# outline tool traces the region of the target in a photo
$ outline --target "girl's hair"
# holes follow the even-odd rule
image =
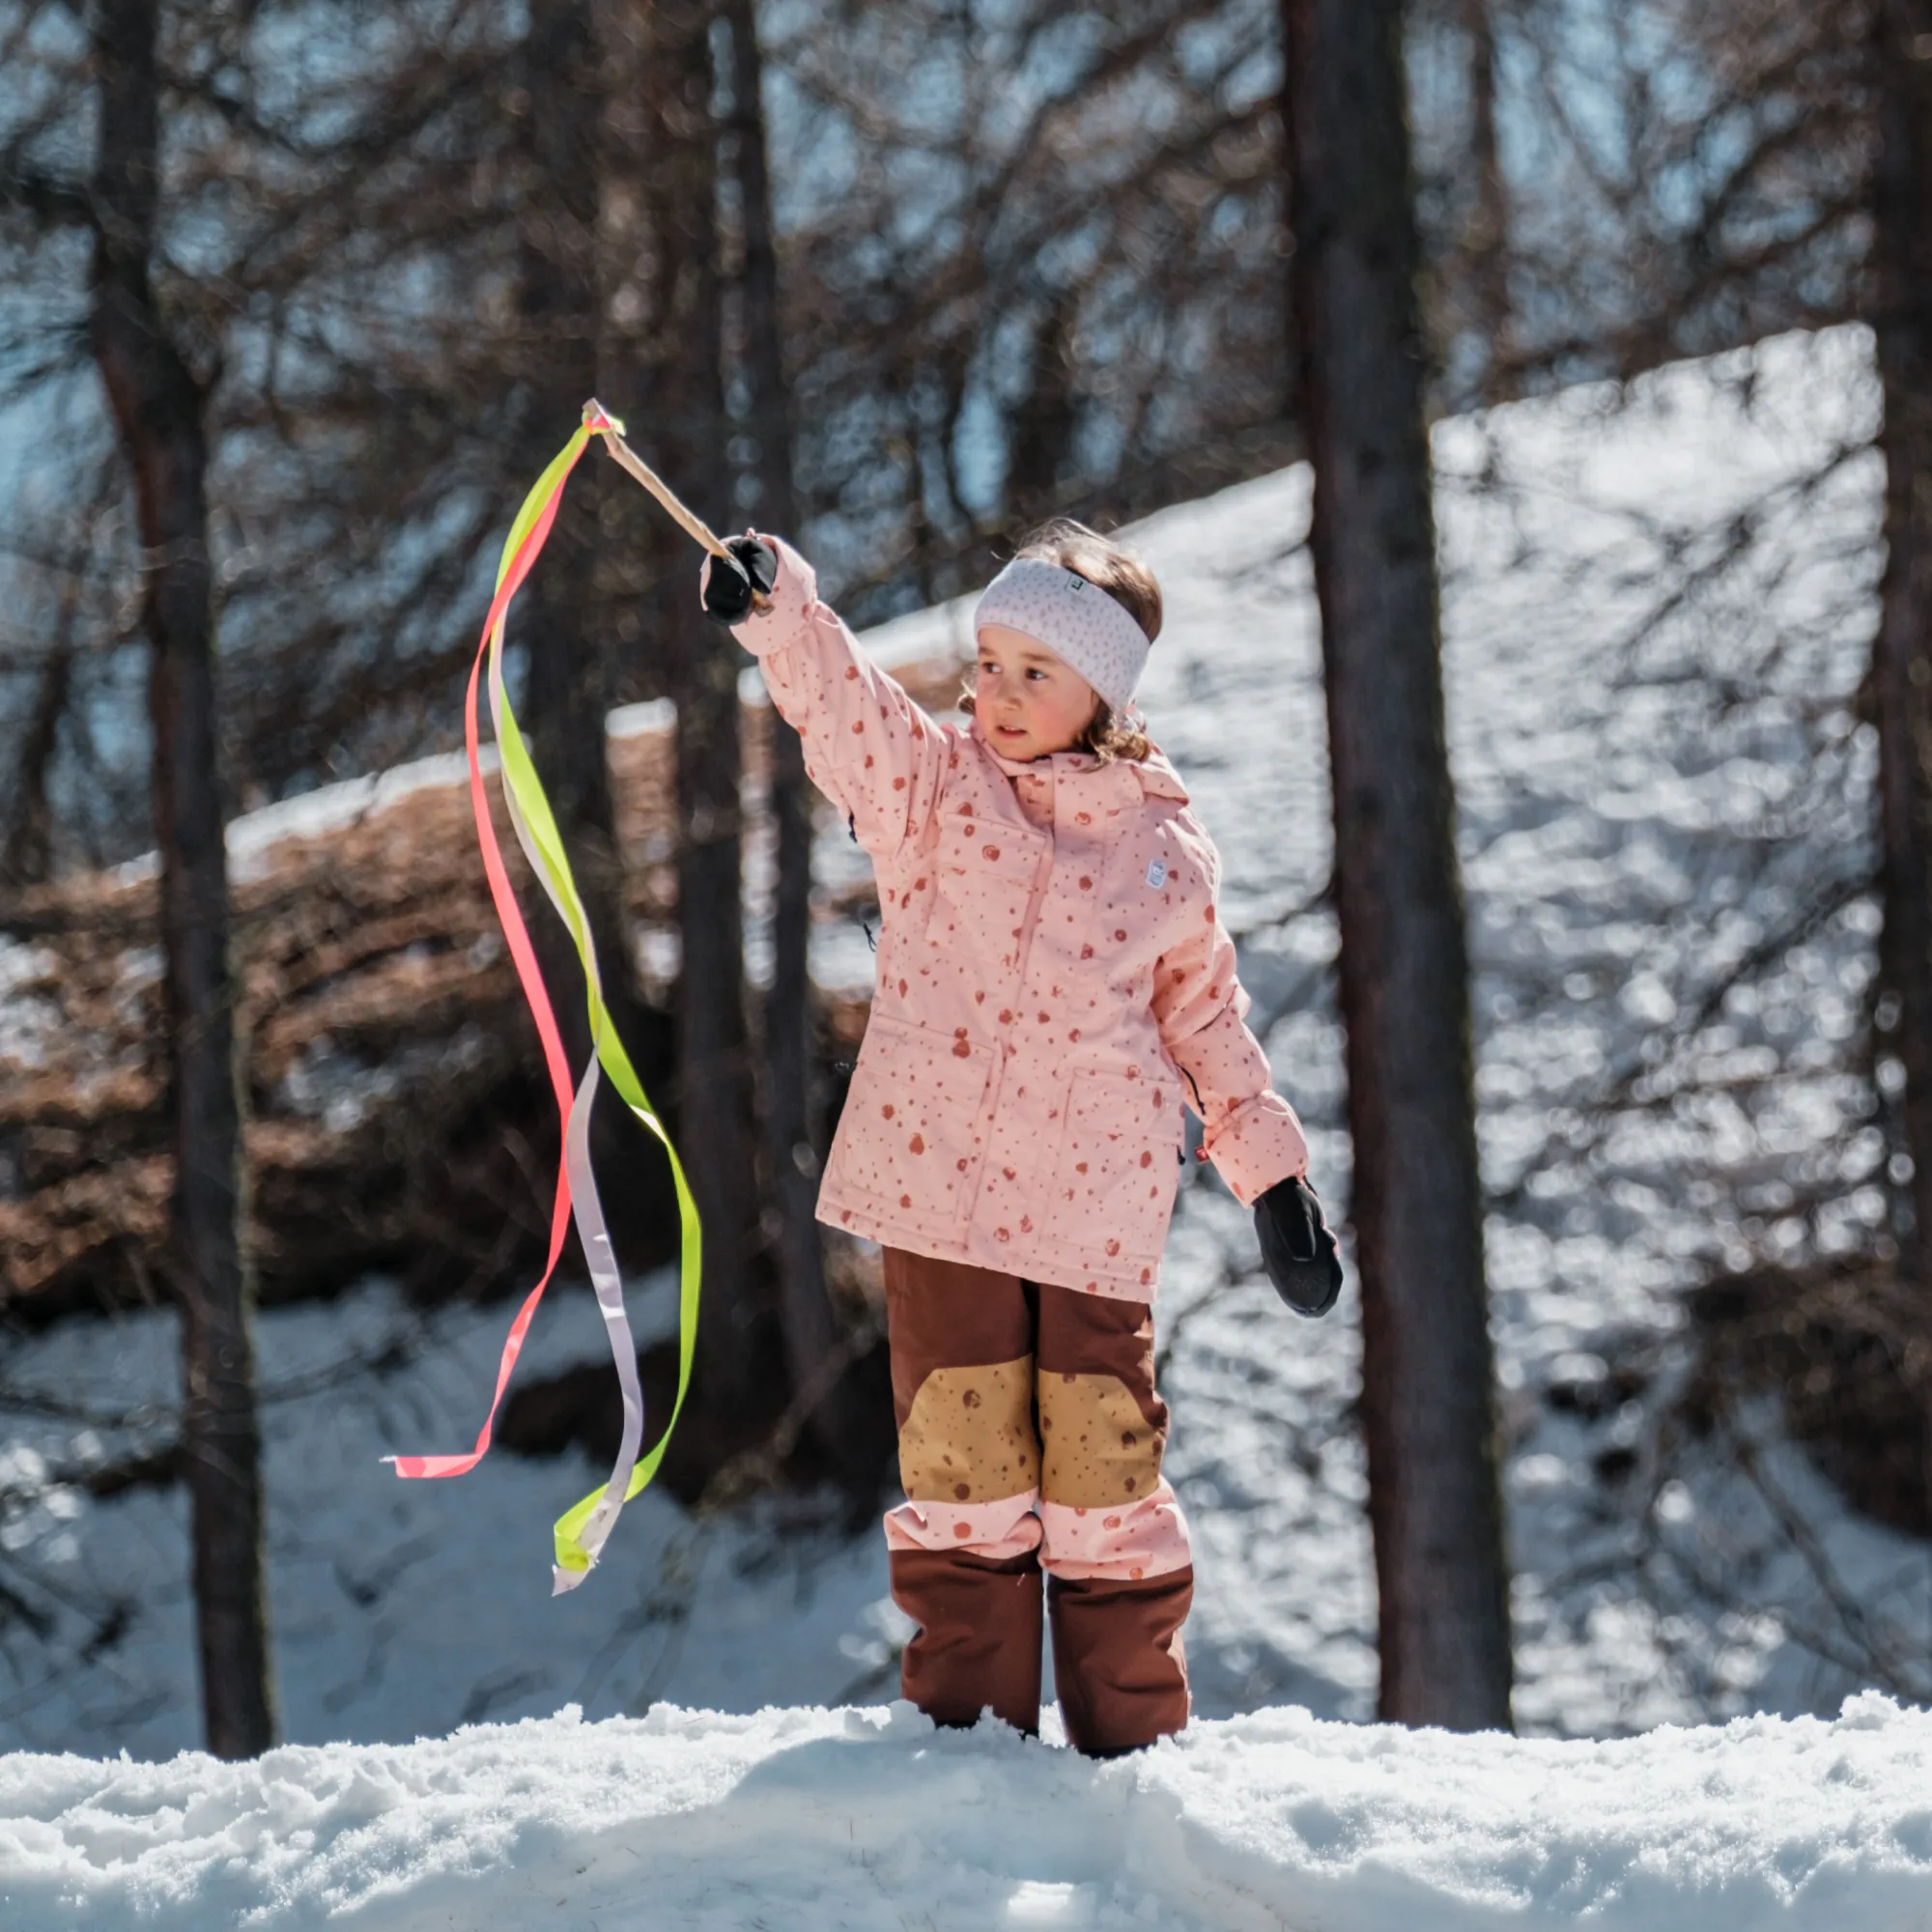
[[[1024,538],[1015,554],[1053,562],[1102,590],[1127,611],[1151,642],[1159,633],[1163,617],[1162,596],[1155,577],[1148,565],[1084,524],[1063,516],[1038,526]],[[1134,761],[1149,757],[1153,748],[1146,731],[1117,719],[1105,699],[1097,698],[1094,714],[1071,749],[1095,754],[1103,764],[1120,759]],[[971,715],[974,703],[970,679],[959,707]]]

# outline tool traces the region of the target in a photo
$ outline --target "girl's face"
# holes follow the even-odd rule
[[[985,741],[1006,757],[1024,762],[1070,749],[1094,718],[1098,700],[1093,688],[1051,650],[1024,634],[1001,625],[989,625],[979,631],[974,710]]]

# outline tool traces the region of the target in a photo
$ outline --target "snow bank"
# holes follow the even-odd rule
[[[248,1766],[185,1754],[164,1765],[18,1755],[0,1761],[0,1914],[11,1932],[347,1924],[370,1932],[487,1924],[496,1932],[572,1927],[854,1928],[1038,1926],[1287,1927],[1298,1932],[1521,1932],[1576,1924],[1662,1932],[1922,1928],[1932,1915],[1932,1718],[1868,1693],[1850,1700],[1836,1722],[1758,1719],[1595,1745],[1324,1723],[1297,1709],[1206,1724],[1140,1758],[1096,1765],[988,1724],[971,1735],[937,1733],[908,1706],[724,1716],[656,1706],[645,1719],[584,1724],[574,1711],[406,1747],[286,1747]]]

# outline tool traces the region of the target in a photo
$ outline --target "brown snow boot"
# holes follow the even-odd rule
[[[1191,1704],[1180,1630],[1192,1602],[1192,1572],[1190,1567],[1143,1580],[1050,1578],[1048,1597],[1057,1690],[1069,1743],[1088,1755],[1110,1756],[1140,1748],[1185,1727]]]
[[[889,1556],[892,1592],[896,1605],[921,1627],[905,1647],[902,1660],[903,1695],[942,1725],[972,1726],[985,1708],[1025,1735],[1037,1734],[1042,1666],[1042,1577],[1034,1554],[996,1561],[962,1552],[896,1549]]]

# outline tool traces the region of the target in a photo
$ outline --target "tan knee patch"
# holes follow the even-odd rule
[[[1120,1504],[1145,1496],[1158,1486],[1165,1433],[1150,1426],[1125,1383],[1111,1375],[1046,1373],[1039,1378],[1038,1406],[1043,1461],[1042,1494],[1046,1501],[1076,1508]]]
[[[898,1438],[901,1478],[907,1495],[912,1501],[986,1502],[1026,1493],[1039,1485],[1039,1453],[1032,1423],[1033,1357],[1025,1356],[1002,1364],[934,1370],[920,1385]]]

